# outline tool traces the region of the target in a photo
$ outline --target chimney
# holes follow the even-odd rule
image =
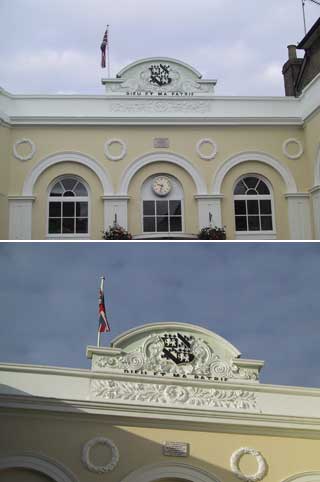
[[[288,45],[288,61],[284,65],[282,71],[284,77],[285,93],[286,96],[297,96],[296,86],[296,82],[298,78],[301,66],[303,59],[297,58],[296,45]]]

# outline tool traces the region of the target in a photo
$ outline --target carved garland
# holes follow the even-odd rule
[[[127,148],[125,142],[120,139],[111,139],[105,142],[104,151],[107,158],[114,161],[122,160],[125,156],[127,152]],[[112,155],[110,152],[110,146],[113,144],[120,144],[121,148],[121,150],[120,154],[116,155]]]
[[[102,437],[97,437],[92,439],[85,444],[83,448],[82,455],[82,461],[83,463],[89,471],[101,474],[112,471],[118,463],[120,458],[119,451],[115,444],[114,444],[112,440]],[[90,452],[93,447],[98,444],[108,446],[111,450],[111,460],[108,464],[99,466],[93,464],[90,460]]]
[[[284,142],[282,148],[284,155],[286,155],[287,158],[294,160],[300,158],[304,151],[303,152],[303,147],[301,142],[298,140],[294,138],[290,138],[285,141]],[[288,151],[288,146],[290,143],[295,144],[298,148],[298,152],[295,154],[290,154]]]
[[[208,138],[204,138],[199,140],[196,146],[196,150],[200,158],[204,160],[213,160],[217,153],[217,144],[212,140]],[[206,155],[201,152],[201,148],[203,144],[209,144],[212,148],[212,150],[210,154]]]
[[[25,161],[32,159],[34,155],[36,150],[35,145],[30,139],[24,138],[19,140],[18,140],[14,143],[13,147],[13,151],[14,155],[18,160]],[[31,148],[31,149],[30,153],[24,156],[18,153],[17,149],[20,144],[28,144]]]
[[[248,482],[257,482],[262,480],[266,476],[268,467],[266,461],[260,452],[252,448],[243,447],[239,449],[232,454],[230,461],[230,466],[233,473],[241,480]],[[246,454],[251,455],[255,457],[258,464],[258,469],[256,473],[252,475],[248,475],[243,473],[240,469],[239,465],[241,457]]]

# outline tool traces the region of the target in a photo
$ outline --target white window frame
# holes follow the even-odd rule
[[[233,210],[234,230],[236,239],[241,240],[269,240],[276,239],[276,226],[275,211],[273,189],[270,181],[263,176],[259,174],[253,173],[246,173],[248,174],[241,175],[236,181],[233,186],[232,194]],[[235,201],[238,200],[271,200],[271,210],[272,222],[273,230],[246,231],[236,231],[236,224]],[[234,191],[238,183],[243,179],[248,177],[254,177],[260,180],[266,184],[269,190],[270,194],[268,195],[262,195],[258,194],[256,195],[235,195]],[[262,216],[259,214],[259,218]]]
[[[184,193],[183,188],[179,180],[173,176],[166,173],[158,173],[151,176],[143,182],[140,192],[141,194],[140,210],[141,208],[141,220],[140,218],[141,226],[141,232],[144,238],[148,237],[153,238],[160,238],[165,237],[170,238],[179,237],[185,234],[185,221],[184,198]],[[144,231],[144,222],[143,201],[181,201],[181,231]],[[176,183],[178,187],[182,194],[180,198],[174,197],[170,198],[171,193],[167,196],[163,197],[157,196],[151,190],[151,194],[147,197],[143,198],[141,191],[145,184],[150,184],[150,189],[154,179],[159,176],[165,176],[169,178],[171,182]]]
[[[56,239],[72,240],[81,239],[90,239],[91,227],[91,192],[89,187],[86,181],[82,178],[76,175],[72,174],[66,174],[58,177],[53,180],[49,185],[47,191],[47,201],[46,224],[46,238],[51,240]],[[56,183],[65,179],[70,178],[80,182],[86,187],[89,196],[83,196],[65,197],[70,201],[63,201],[66,202],[88,202],[88,233],[73,233],[49,234],[49,206],[50,202],[61,202],[62,197],[50,196],[51,191]]]

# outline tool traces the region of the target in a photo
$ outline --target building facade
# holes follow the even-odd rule
[[[316,389],[260,384],[259,373],[263,365],[262,361],[241,358],[239,350],[216,334],[198,326],[173,322],[144,325],[129,331],[116,338],[109,347],[87,347],[87,355],[92,361],[91,370],[1,364],[0,369],[1,388],[0,393],[1,421],[0,450],[0,482],[94,482],[107,480],[114,482],[235,482],[239,480],[273,482],[320,482],[319,446],[320,430],[320,390]]]
[[[115,79],[104,79],[105,94],[96,96],[74,95],[12,95],[0,89],[0,238],[8,239],[101,239],[102,232],[116,221],[138,239],[193,239],[202,227],[209,225],[226,226],[227,239],[320,239],[320,88],[319,33],[319,21],[298,47],[313,52],[313,57],[306,54],[307,61],[295,59],[295,47],[289,46],[289,61],[283,66],[287,97],[219,97],[214,94],[216,81],[203,79],[196,69],[180,61],[168,58],[150,58],[137,61],[123,69]]]

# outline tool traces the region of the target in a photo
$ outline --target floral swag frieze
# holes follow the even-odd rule
[[[156,335],[150,335],[138,349],[126,354],[107,354],[100,356],[96,356],[93,362],[93,368],[107,371],[166,377],[175,377],[221,381],[236,380],[257,381],[259,377],[258,368],[237,367],[236,360],[225,361],[210,347],[206,341],[200,338],[191,337],[190,348],[192,354],[190,363],[177,364],[173,361],[163,357],[164,343],[163,337],[166,333],[161,333]]]
[[[242,410],[255,410],[257,404],[255,394],[252,392],[241,390],[227,390],[175,385],[127,382],[111,380],[93,380],[91,384],[91,397],[107,401],[126,402],[136,402],[160,405],[181,406],[189,406],[209,409],[214,408]]]

